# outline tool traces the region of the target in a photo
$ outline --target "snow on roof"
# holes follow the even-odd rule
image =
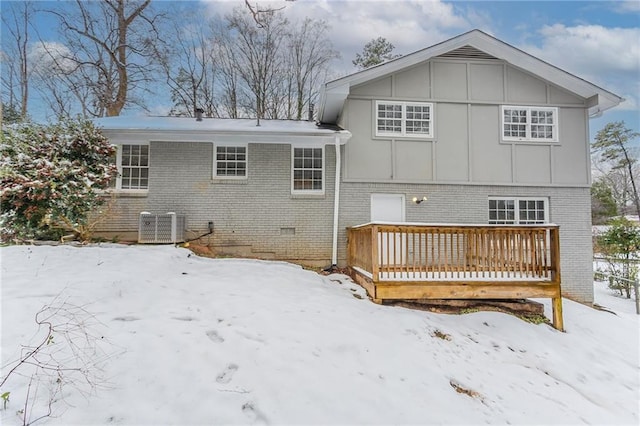
[[[318,126],[315,122],[288,120],[268,120],[262,119],[258,127],[256,119],[240,119],[204,118],[200,121],[190,117],[161,117],[139,116],[119,116],[94,119],[94,123],[101,128],[109,130],[186,131],[201,132],[201,131],[221,133],[227,132],[234,133],[280,133],[325,135],[339,133],[349,133],[344,130],[337,130]]]

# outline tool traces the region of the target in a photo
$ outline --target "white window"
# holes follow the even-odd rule
[[[510,141],[533,141],[554,142],[558,142],[558,108],[538,107],[510,106],[502,106],[502,118],[503,140]]]
[[[541,224],[548,223],[548,203],[546,198],[492,198],[489,198],[488,209],[489,207],[489,224]]]
[[[394,136],[417,137],[424,137],[431,138],[433,134],[433,104],[429,103],[407,102],[376,101],[376,136]]]
[[[306,148],[292,147],[292,193],[302,193],[319,194],[324,193],[324,148]]]
[[[214,176],[217,178],[246,178],[247,174],[247,146],[215,146]]]
[[[111,187],[117,190],[125,190],[130,191],[141,190],[146,191],[149,186],[149,145],[145,144],[125,144],[117,146],[116,160],[116,164],[118,168],[118,175]]]

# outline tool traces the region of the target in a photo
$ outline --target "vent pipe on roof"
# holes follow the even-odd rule
[[[204,110],[201,108],[196,108],[195,113],[196,117],[196,121],[202,121],[203,117]]]
[[[312,103],[309,104],[308,117],[308,121],[314,121],[314,104]]]

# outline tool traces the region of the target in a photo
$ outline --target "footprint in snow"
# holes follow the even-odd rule
[[[190,322],[195,320],[195,318],[188,316],[183,316],[179,317],[172,317],[172,319],[180,321]]]
[[[217,383],[225,384],[229,383],[232,380],[233,376],[238,369],[239,367],[235,364],[229,364],[216,378]]]
[[[252,423],[259,423],[268,424],[267,418],[265,416],[255,405],[252,401],[245,403],[242,407],[242,412],[246,414],[252,421]]]
[[[219,335],[216,330],[210,330],[206,332],[207,337],[212,341],[216,343],[220,343],[224,342],[224,338]]]
[[[140,318],[133,316],[119,316],[121,317],[116,317],[112,319],[115,321],[121,321],[125,322],[134,321],[140,320]]]

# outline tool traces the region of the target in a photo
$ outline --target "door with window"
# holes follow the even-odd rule
[[[371,222],[386,222],[401,223],[405,222],[405,198],[404,194],[371,194]],[[406,258],[406,254],[403,249],[404,243],[406,237],[398,233],[385,233],[378,233],[378,251],[380,264],[388,264],[393,265],[402,264]]]

